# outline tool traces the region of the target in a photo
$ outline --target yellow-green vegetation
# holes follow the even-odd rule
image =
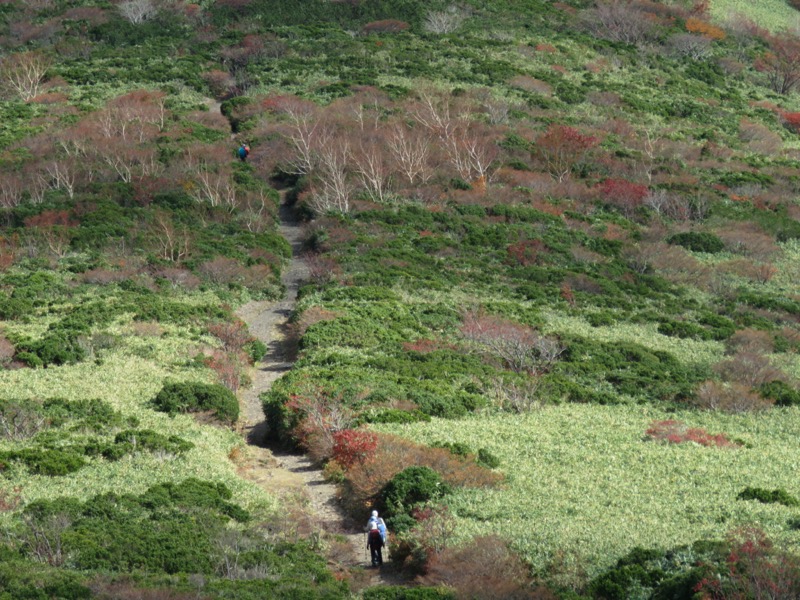
[[[800,13],[785,0],[760,0],[756,2],[751,2],[740,0],[710,0],[710,12],[715,21],[723,23],[733,20],[740,15],[756,23],[760,26],[774,32],[796,28],[800,19]]]
[[[133,348],[146,343],[154,358],[144,359],[130,353],[123,347],[110,352],[103,352],[101,360],[41,369],[23,369],[0,372],[0,386],[4,398],[23,399],[43,399],[57,397],[69,400],[100,399],[125,415],[137,417],[140,429],[150,429],[166,435],[176,435],[194,443],[194,448],[179,456],[159,457],[146,453],[125,457],[118,461],[110,462],[102,458],[92,458],[88,466],[72,474],[55,479],[46,476],[29,474],[20,468],[12,475],[7,474],[3,488],[7,490],[19,486],[24,502],[67,495],[82,499],[109,492],[139,493],[158,482],[179,481],[191,477],[223,483],[234,492],[235,501],[248,509],[263,515],[275,508],[275,501],[261,488],[243,480],[236,473],[236,467],[229,458],[230,452],[244,443],[239,435],[227,428],[200,424],[192,415],[177,415],[173,417],[155,411],[148,405],[165,381],[212,380],[212,374],[204,370],[181,368],[165,359],[169,356],[176,357],[176,352],[191,346],[185,338],[133,338]],[[1,449],[11,448],[13,443],[0,441]]]
[[[507,475],[507,485],[495,490],[458,490],[446,500],[457,519],[460,540],[496,532],[510,540],[540,572],[546,572],[559,554],[566,553],[578,568],[586,568],[592,576],[636,546],[665,549],[703,539],[723,539],[731,529],[756,523],[775,540],[794,550],[800,546],[800,533],[788,523],[799,515],[797,508],[737,500],[737,495],[747,486],[784,489],[794,496],[800,495],[796,476],[800,451],[800,412],[794,408],[740,416],[698,412],[665,412],[649,406],[621,407],[568,405],[544,408],[523,416],[485,414],[458,421],[435,419],[429,423],[372,426],[375,430],[397,434],[428,444],[443,442],[466,444],[469,448],[487,448],[501,460],[500,470]],[[653,421],[675,419],[713,433],[724,433],[743,445],[736,447],[706,447],[693,443],[670,444],[646,439],[645,433]]]

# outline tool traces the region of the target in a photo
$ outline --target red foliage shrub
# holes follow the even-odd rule
[[[242,380],[243,366],[247,361],[247,357],[242,353],[230,353],[218,350],[213,350],[210,356],[206,357],[204,362],[207,367],[214,371],[222,384],[234,393],[239,389]]]
[[[571,127],[559,125],[551,125],[545,132],[537,138],[533,158],[538,159],[546,171],[556,180],[563,181],[571,172],[573,168],[586,159],[590,151],[599,143],[599,139],[593,136],[583,134]]]
[[[333,433],[333,439],[332,458],[347,470],[354,465],[363,463],[372,458],[377,447],[378,443],[378,438],[375,433],[361,429],[348,429],[339,431]]]
[[[694,596],[708,600],[720,600],[754,598],[768,598],[772,600],[791,600],[800,597],[800,558],[785,551],[776,549],[763,531],[752,527],[746,527],[730,532],[727,542],[730,549],[721,574],[708,567],[708,574],[693,587]]]
[[[491,352],[504,361],[509,369],[518,372],[526,372],[532,374],[540,374],[550,369],[564,349],[558,341],[541,335],[529,326],[480,312],[472,311],[465,313],[460,331],[464,338]]]
[[[457,598],[476,600],[494,600],[498,598],[517,600],[554,600],[558,597],[544,587],[535,585],[529,576],[529,569],[522,560],[509,549],[507,543],[497,536],[485,536],[473,539],[467,546],[460,548],[448,548],[439,553],[433,553],[426,567],[427,573],[418,580],[425,585],[443,585],[455,590]]]
[[[648,195],[649,191],[647,186],[635,183],[622,179],[612,179],[610,178],[603,181],[597,188],[602,198],[608,203],[620,209],[628,217],[632,216],[633,212],[644,204],[644,200]]]
[[[242,350],[245,345],[254,339],[249,332],[245,323],[240,320],[211,323],[208,327],[208,331],[222,342],[224,349],[229,352],[238,352]]]
[[[409,29],[409,24],[403,21],[392,19],[375,21],[365,24],[362,29],[362,32],[367,35],[371,34],[390,33],[399,33]]]
[[[550,44],[546,43],[540,43],[535,46],[535,50],[539,52],[552,53],[557,53],[558,51],[556,47]]]
[[[727,447],[740,445],[730,440],[725,434],[711,434],[702,428],[690,428],[680,421],[675,420],[653,421],[645,434],[649,438],[656,440],[664,441],[675,444],[691,442],[704,446]]]
[[[409,466],[426,466],[438,472],[444,481],[451,485],[459,487],[489,487],[499,484],[503,479],[502,475],[480,466],[474,462],[456,457],[447,449],[423,446],[397,436],[379,434],[377,447],[371,460],[353,465],[346,473],[346,483],[348,506],[355,514],[361,514],[365,505],[369,504],[392,477]]]
[[[535,239],[536,240],[526,240],[514,243],[507,247],[507,251],[509,262],[522,266],[528,266],[537,264],[541,264],[542,255],[549,253],[549,249],[543,241]]]
[[[313,460],[323,462],[331,457],[334,444],[334,433],[351,428],[353,417],[353,412],[345,402],[341,395],[332,394],[321,388],[313,388],[304,393],[293,396],[285,405],[288,410],[299,415],[299,422],[292,431],[292,435],[299,445],[305,449]]]

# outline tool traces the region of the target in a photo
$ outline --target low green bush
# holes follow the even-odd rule
[[[419,587],[391,586],[381,585],[363,590],[362,594],[363,600],[455,600],[457,596],[454,591],[445,588],[429,587]]]
[[[102,456],[109,460],[117,460],[126,455],[144,451],[151,452],[162,452],[170,454],[181,454],[193,448],[194,444],[176,436],[166,436],[150,430],[127,430],[116,434],[113,444],[102,450]]]
[[[671,236],[666,240],[669,244],[681,246],[689,250],[697,252],[714,253],[721,252],[724,248],[724,243],[719,237],[712,233],[690,231],[676,234]]]
[[[82,454],[71,448],[59,449],[51,448],[27,448],[22,450],[9,451],[0,453],[0,471],[5,470],[9,462],[19,462],[25,465],[31,473],[49,476],[63,476],[80,470],[86,463]]]
[[[236,396],[227,388],[218,384],[208,384],[197,382],[182,382],[180,383],[166,383],[153,400],[154,409],[173,415],[179,413],[192,412],[213,411],[215,417],[224,422],[233,423],[239,418],[239,405]]]
[[[800,406],[800,392],[781,380],[775,380],[763,384],[759,386],[758,390],[762,397],[773,400],[777,406]]]
[[[409,516],[411,511],[415,506],[439,498],[451,492],[450,488],[436,471],[427,466],[411,466],[397,473],[383,488],[380,493],[380,501],[389,520],[403,514]],[[397,530],[397,523],[391,520],[393,528]]]
[[[441,448],[446,449],[453,455],[464,458],[473,453],[472,452],[471,448],[466,444],[458,442],[435,442],[429,445],[434,448]]]
[[[756,500],[762,503],[775,503],[790,507],[800,506],[800,501],[783,489],[768,490],[763,488],[753,487],[748,486],[737,495],[737,498],[743,500]]]
[[[17,350],[16,358],[31,367],[72,364],[82,361],[86,355],[85,349],[78,341],[77,336],[60,333],[54,333],[37,340],[19,341],[16,346]]]
[[[494,469],[499,467],[501,463],[500,459],[493,453],[489,449],[485,448],[480,448],[476,458],[476,462],[480,465],[490,469]]]

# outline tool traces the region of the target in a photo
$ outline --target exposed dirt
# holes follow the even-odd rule
[[[381,569],[358,569],[369,565],[362,523],[355,523],[345,515],[337,503],[337,487],[325,481],[321,470],[306,457],[270,449],[264,445],[265,420],[258,395],[269,390],[273,383],[291,368],[291,345],[288,338],[288,319],[295,305],[299,287],[308,276],[308,270],[301,256],[303,236],[301,224],[296,220],[282,193],[280,233],[291,243],[293,257],[282,278],[286,291],[285,297],[278,302],[254,301],[240,307],[237,314],[248,326],[251,333],[267,345],[268,351],[263,360],[254,367],[251,386],[240,394],[243,431],[248,441],[248,453],[240,462],[242,475],[283,500],[286,507],[293,510],[301,508],[311,522],[313,531],[323,534],[336,549],[335,561],[343,568],[348,569],[361,586],[400,582],[391,565],[387,564]]]

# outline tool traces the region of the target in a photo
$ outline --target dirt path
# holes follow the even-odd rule
[[[301,256],[303,233],[290,208],[285,203],[285,196],[281,193],[280,232],[291,244],[293,255],[291,261],[282,278],[287,290],[284,298],[278,302],[256,301],[244,305],[237,310],[237,314],[248,326],[251,333],[267,345],[268,351],[262,362],[255,366],[252,386],[240,395],[244,431],[248,441],[248,455],[242,465],[242,475],[264,487],[268,492],[282,498],[287,508],[300,506],[317,528],[312,534],[334,534],[330,538],[336,547],[336,562],[346,568],[368,566],[365,558],[363,524],[358,524],[347,518],[336,502],[337,487],[325,481],[321,470],[315,467],[305,456],[274,451],[262,445],[266,425],[258,396],[265,391],[292,366],[289,356],[291,350],[287,341],[287,321],[295,305],[299,287],[308,276],[308,270]],[[363,586],[397,582],[388,564],[382,570],[371,569],[360,578]]]

